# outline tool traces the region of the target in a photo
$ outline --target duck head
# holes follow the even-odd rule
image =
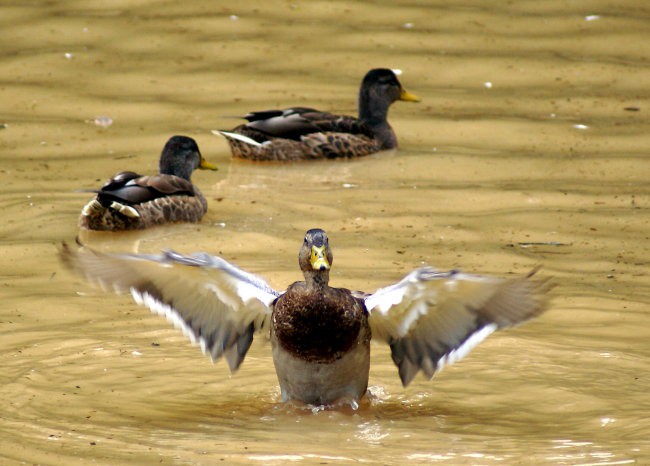
[[[333,255],[329,245],[328,238],[325,232],[321,229],[312,229],[306,232],[303,244],[299,253],[299,264],[308,286],[327,285],[329,278],[329,273],[333,260]]]
[[[397,77],[396,73],[390,69],[379,68],[368,71],[362,82],[359,94],[359,118],[371,125],[378,121],[385,121],[389,106],[397,100],[416,102],[420,101],[419,97],[406,91],[402,86]]]
[[[170,138],[165,145],[161,154],[159,165],[159,172],[162,174],[174,175],[185,179],[189,181],[192,173],[196,169],[206,169],[217,170],[216,166],[206,161],[202,156],[195,140],[189,137],[176,135]]]

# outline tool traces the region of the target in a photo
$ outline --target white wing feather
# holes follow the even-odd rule
[[[251,138],[241,134],[227,131],[217,130],[212,130],[211,132],[216,135],[219,135],[229,139],[237,140],[255,147],[261,147],[263,144],[256,141]]]

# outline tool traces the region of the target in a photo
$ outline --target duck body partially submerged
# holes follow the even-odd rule
[[[79,219],[79,227],[91,230],[116,231],[143,229],[161,224],[179,222],[199,222],[207,210],[207,201],[199,189],[191,181],[191,174],[196,168],[216,170],[215,166],[209,163],[202,157],[194,140],[184,136],[174,136],[168,140],[161,154],[159,164],[159,174],[146,176],[130,171],[119,172],[106,182],[97,192],[97,196],[85,205]]]
[[[253,112],[243,116],[248,122],[228,131],[212,131],[227,138],[233,157],[257,161],[289,161],[360,157],[384,150],[395,149],[397,145],[397,139],[393,130],[387,120],[388,110],[391,104],[398,100],[415,102],[420,101],[418,97],[405,91],[393,70],[387,69],[373,69],[368,72],[362,81],[358,101],[359,117],[328,113],[308,107],[295,107],[279,110],[268,110]]]

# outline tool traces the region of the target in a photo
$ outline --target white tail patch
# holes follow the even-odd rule
[[[233,139],[257,147],[261,147],[262,144],[246,136],[236,133],[226,131],[216,130],[211,130],[212,134],[219,135],[224,137],[228,139]]]

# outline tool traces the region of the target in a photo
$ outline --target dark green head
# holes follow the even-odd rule
[[[176,135],[170,138],[164,147],[161,154],[159,164],[159,172],[162,174],[174,175],[185,179],[189,181],[194,170],[198,168],[216,170],[216,166],[206,161],[202,156],[195,140],[189,137]]]
[[[396,73],[392,69],[379,68],[368,71],[362,82],[359,94],[359,118],[365,121],[372,121],[377,119],[381,119],[385,120],[388,108],[393,102],[399,100],[415,102],[419,102],[420,99],[416,96],[407,92],[402,86],[397,77]]]

